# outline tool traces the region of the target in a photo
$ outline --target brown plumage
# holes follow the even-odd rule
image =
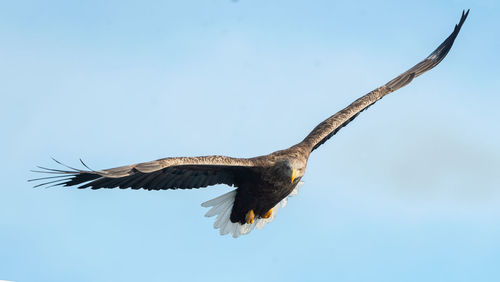
[[[226,198],[215,199],[204,204],[215,207],[207,215],[218,214],[221,219],[225,212],[231,223],[216,222],[216,227],[221,228],[221,233],[233,232],[233,236],[248,233],[253,227],[253,218],[262,219],[269,217],[271,211],[294,190],[304,174],[310,153],[317,148],[355,118],[361,112],[386,95],[408,84],[416,77],[436,66],[447,55],[469,12],[464,11],[459,23],[449,37],[433,52],[421,62],[382,86],[361,97],[345,108],[327,119],[314,128],[310,134],[301,142],[290,148],[254,158],[234,158],[223,156],[188,157],[166,158],[154,161],[96,171],[90,169],[82,170],[69,167],[69,171],[41,167],[43,173],[51,173],[55,176],[33,179],[48,181],[34,187],[46,185],[75,186],[94,189],[107,188],[127,188],[152,190],[200,188],[218,184],[224,184],[237,187],[236,192],[228,196],[231,202],[225,205]],[[238,231],[237,225],[250,227]],[[247,218],[251,214],[252,222]]]

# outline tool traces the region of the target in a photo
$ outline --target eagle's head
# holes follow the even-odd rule
[[[276,162],[275,167],[278,173],[283,180],[290,181],[290,183],[294,183],[295,181],[299,179],[305,174],[306,166],[306,161],[294,158],[285,158]]]

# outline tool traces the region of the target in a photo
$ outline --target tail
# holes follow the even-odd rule
[[[284,208],[287,203],[288,197],[295,196],[298,192],[299,187],[303,184],[303,182],[299,182],[292,192],[280,202],[273,207],[272,215],[268,218],[264,218],[256,217],[254,223],[250,224],[244,224],[231,222],[230,217],[237,191],[234,190],[215,198],[201,204],[204,207],[212,207],[205,215],[207,217],[217,216],[214,225],[214,229],[220,229],[220,234],[225,235],[231,233],[234,238],[250,233],[256,226],[260,230],[268,223],[274,220],[278,210],[280,207]]]

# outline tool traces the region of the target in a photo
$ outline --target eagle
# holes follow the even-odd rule
[[[208,208],[207,217],[216,216],[214,228],[219,229],[221,235],[232,233],[233,238],[247,234],[255,228],[261,228],[273,220],[278,209],[285,206],[287,198],[296,194],[304,176],[310,154],[358,116],[363,111],[388,94],[408,84],[416,77],[438,65],[450,50],[469,12],[464,10],[458,23],[451,34],[428,57],[395,78],[358,99],[346,107],[317,125],[302,141],[292,147],[265,155],[251,158],[236,158],[218,155],[194,157],[169,157],[152,161],[101,170],[92,170],[82,162],[85,169],[76,169],[54,160],[65,168],[60,169],[40,167],[33,172],[48,173],[53,175],[29,180],[30,181],[43,181],[34,187],[46,186],[72,186],[95,189],[109,188],[157,190],[201,188],[219,184],[234,186],[234,190],[201,204]]]

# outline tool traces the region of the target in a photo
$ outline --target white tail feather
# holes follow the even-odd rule
[[[250,233],[256,226],[260,230],[268,223],[274,220],[278,210],[281,206],[283,208],[286,206],[288,197],[297,195],[299,187],[304,183],[301,180],[296,186],[292,192],[279,203],[273,207],[272,215],[268,218],[264,218],[256,217],[253,224],[248,224],[234,223],[230,221],[230,217],[236,194],[236,190],[231,191],[208,201],[201,204],[204,207],[211,207],[204,216],[208,217],[217,216],[214,225],[214,229],[220,229],[220,234],[223,235],[231,233],[234,238]]]
[[[226,200],[231,197],[235,198],[234,197],[236,194],[236,190],[234,190],[227,193],[210,200],[205,202],[201,204],[203,208],[204,207],[207,207],[214,206]]]

